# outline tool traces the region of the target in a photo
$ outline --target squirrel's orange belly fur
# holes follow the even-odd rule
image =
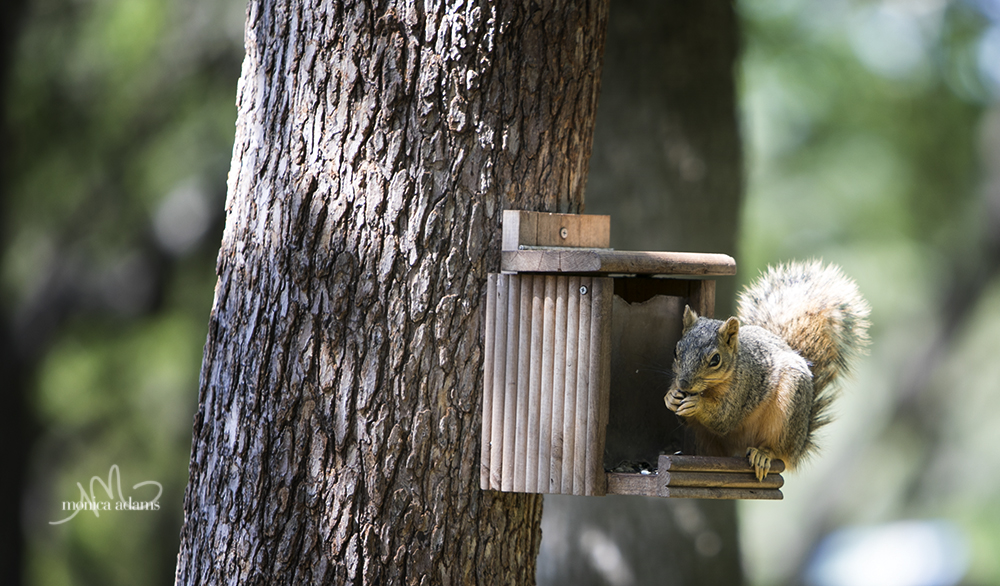
[[[721,436],[712,432],[695,417],[693,422],[701,454],[707,455],[744,457],[748,446],[769,450],[774,458],[781,459],[789,470],[793,469],[798,461],[799,451],[798,446],[789,445],[790,439],[786,433],[795,395],[801,383],[798,379],[799,374],[792,372],[781,372],[777,377],[777,383],[755,409],[731,432]],[[705,390],[702,395],[703,414],[711,418],[714,411],[721,407],[720,396],[726,390],[721,386]]]

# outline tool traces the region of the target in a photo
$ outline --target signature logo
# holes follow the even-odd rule
[[[155,496],[150,500],[133,500],[132,495],[126,499],[121,489],[121,476],[119,468],[116,464],[110,467],[107,484],[99,476],[93,476],[90,480],[88,493],[80,482],[76,483],[80,491],[80,500],[76,502],[72,501],[62,501],[62,511],[72,511],[72,513],[61,520],[48,522],[52,525],[58,525],[69,521],[82,511],[93,512],[95,516],[99,517],[101,511],[147,511],[160,509],[159,499],[163,491],[162,485],[158,482],[149,480],[138,483],[132,486],[133,491],[147,486],[156,487],[157,491]],[[97,483],[107,496],[107,500],[98,500],[98,493],[94,483]],[[117,500],[115,489],[117,487]]]

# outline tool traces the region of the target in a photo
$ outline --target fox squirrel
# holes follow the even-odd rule
[[[781,459],[790,470],[815,448],[814,431],[829,421],[828,408],[833,398],[828,386],[840,375],[846,373],[853,358],[866,350],[869,307],[854,284],[838,267],[814,261],[773,267],[739,296],[739,314],[724,321],[703,318],[686,306],[683,318],[683,334],[675,349],[674,380],[664,399],[667,407],[685,420],[694,430],[699,452],[706,455],[747,457],[759,481],[766,477],[773,459]]]

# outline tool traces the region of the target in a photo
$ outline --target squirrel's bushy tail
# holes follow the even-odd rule
[[[855,283],[835,265],[824,265],[819,261],[791,263],[770,268],[758,280],[743,291],[738,300],[740,321],[745,324],[759,326],[781,337],[808,361],[813,375],[814,400],[810,420],[810,432],[828,422],[826,410],[832,399],[831,393],[826,392],[833,381],[848,372],[855,356],[864,352],[869,341],[868,332],[870,307],[860,294]]]

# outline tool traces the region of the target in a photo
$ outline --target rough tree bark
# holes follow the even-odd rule
[[[611,214],[613,247],[629,250],[679,250],[735,254],[743,187],[741,145],[736,114],[735,70],[739,49],[738,19],[730,1],[664,2],[657,0],[618,0],[611,6],[601,92],[587,194],[588,212]],[[615,497],[584,499],[552,495],[546,497],[541,551],[538,563],[539,585],[634,584],[740,584],[742,580],[735,505],[731,502]],[[647,391],[662,395],[669,382],[669,363],[651,366]],[[733,286],[730,278],[719,280],[717,314],[726,315],[732,310]],[[677,420],[664,409],[664,425]]]
[[[540,535],[541,497],[480,492],[478,460],[482,306],[487,272],[498,269],[499,220],[503,207],[575,212],[581,207],[590,153],[607,7],[607,0],[507,2],[342,2],[251,0],[247,12],[246,56],[238,94],[239,111],[216,293],[204,359],[176,581],[180,584],[228,583],[249,584],[531,583]]]

